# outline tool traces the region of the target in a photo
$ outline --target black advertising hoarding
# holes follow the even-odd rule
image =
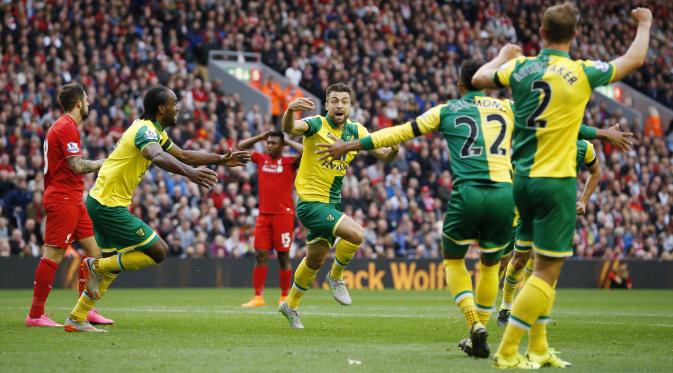
[[[251,272],[254,262],[254,257],[240,259],[185,259],[169,258],[158,266],[137,271],[123,272],[115,282],[114,287],[144,288],[161,287],[252,287],[252,277]],[[444,270],[441,260],[419,259],[420,260],[354,259],[344,273],[344,278],[350,288],[378,290],[385,289],[412,290],[446,289]],[[607,287],[610,271],[618,268],[620,264],[626,263],[634,288],[673,288],[673,262],[658,262],[630,261],[622,262],[598,260],[568,260],[564,267],[558,287],[587,288]],[[32,288],[34,272],[39,259],[35,258],[0,258],[0,288]],[[77,279],[77,263],[66,257],[57,273],[57,277],[54,284],[54,288],[75,287]],[[278,287],[277,262],[270,261],[270,268],[266,287]],[[313,286],[325,286],[322,281],[326,272],[330,268],[331,259],[328,260],[316,278],[322,283]],[[478,271],[475,267],[476,261],[468,259],[468,268],[473,276],[478,276]],[[293,268],[297,265],[299,261],[294,261]]]

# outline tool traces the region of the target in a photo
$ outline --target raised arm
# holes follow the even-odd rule
[[[284,141],[285,141],[285,143],[293,149],[301,156],[303,152],[303,144],[286,137]]]
[[[87,160],[80,156],[72,156],[66,158],[69,166],[72,171],[77,174],[84,174],[97,171],[103,166],[104,159],[98,160]]]
[[[169,172],[181,175],[187,177],[193,182],[203,187],[210,188],[218,181],[218,174],[207,168],[194,168],[181,162],[169,153],[164,151],[158,143],[151,143],[142,148],[142,156],[151,161],[159,167]]]
[[[228,167],[244,166],[250,159],[250,153],[245,151],[237,151],[233,152],[230,150],[223,154],[215,154],[198,151],[184,150],[180,148],[174,142],[167,152],[181,162],[192,166],[213,165],[224,165]]]
[[[237,148],[241,150],[247,150],[253,147],[256,143],[260,141],[265,140],[270,136],[271,131],[266,131],[256,136],[253,136],[247,139],[242,140],[238,143]]]
[[[292,135],[302,135],[310,128],[307,122],[303,120],[295,120],[295,111],[309,111],[314,109],[315,105],[310,99],[301,97],[294,100],[289,103],[288,107],[283,116],[282,122],[283,132]]]
[[[512,44],[506,44],[500,51],[496,58],[481,66],[474,75],[472,79],[472,83],[476,89],[498,88],[502,86],[502,82],[498,83],[496,79],[496,73],[500,66],[521,55],[521,49],[518,45]]]
[[[636,8],[631,11],[631,15],[638,23],[636,35],[629,48],[625,54],[610,62],[614,65],[616,71],[612,81],[618,81],[624,78],[625,76],[639,68],[644,64],[649,46],[650,30],[652,22],[652,12],[647,8]]]

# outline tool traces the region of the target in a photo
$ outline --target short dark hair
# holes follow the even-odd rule
[[[329,97],[330,93],[335,92],[345,92],[349,93],[350,99],[352,104],[355,100],[355,95],[354,91],[352,87],[344,83],[336,83],[327,87],[326,94],[325,98]]]
[[[282,131],[278,130],[273,130],[275,131],[270,132],[268,137],[275,137],[280,138],[282,144],[283,142],[284,144],[284,134]]]
[[[158,86],[152,88],[146,92],[143,101],[143,112],[140,119],[149,120],[156,120],[156,116],[158,112],[158,107],[161,105],[166,105],[168,101],[169,97],[170,88],[163,86]]]
[[[469,91],[478,90],[472,83],[472,79],[476,72],[483,65],[482,61],[472,59],[462,61],[460,69],[459,80]]]
[[[544,36],[547,41],[554,43],[565,43],[570,41],[575,36],[578,19],[578,10],[574,4],[570,2],[564,2],[566,3],[556,5],[549,8],[544,12],[542,24],[544,29],[545,34]]]
[[[60,89],[57,97],[59,104],[64,112],[68,112],[75,108],[78,100],[84,100],[85,90],[81,83],[68,83],[70,84],[63,85]]]

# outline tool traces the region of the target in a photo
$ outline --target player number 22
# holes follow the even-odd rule
[[[476,146],[475,143],[479,134],[479,126],[475,120],[468,116],[462,116],[455,119],[455,127],[463,126],[467,126],[468,130],[468,135],[460,151],[461,158],[480,156],[483,152],[483,148],[480,146]],[[488,122],[498,122],[500,125],[500,129],[498,135],[489,148],[489,153],[493,155],[507,155],[507,150],[501,146],[505,138],[506,130],[506,120],[499,114],[491,114],[486,117]]]

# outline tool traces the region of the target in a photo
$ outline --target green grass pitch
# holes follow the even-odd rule
[[[0,372],[92,372],[170,371],[175,372],[245,371],[312,372],[470,372],[493,371],[489,361],[466,358],[457,348],[457,342],[466,335],[466,326],[457,308],[446,291],[352,291],[353,305],[345,308],[333,301],[328,291],[313,289],[305,296],[302,308],[305,331],[291,330],[274,305],[246,311],[238,306],[251,295],[250,289],[112,289],[98,306],[102,313],[116,321],[106,334],[65,333],[62,329],[28,328],[23,325],[32,294],[30,290],[0,290]],[[561,352],[561,356],[575,364],[574,372],[673,372],[673,291],[613,291],[560,289],[549,332],[552,347]],[[48,300],[47,312],[61,323],[76,300],[72,290],[54,290]],[[502,333],[493,320],[489,323],[491,348],[496,349]],[[266,300],[276,303],[277,289],[267,289]]]

